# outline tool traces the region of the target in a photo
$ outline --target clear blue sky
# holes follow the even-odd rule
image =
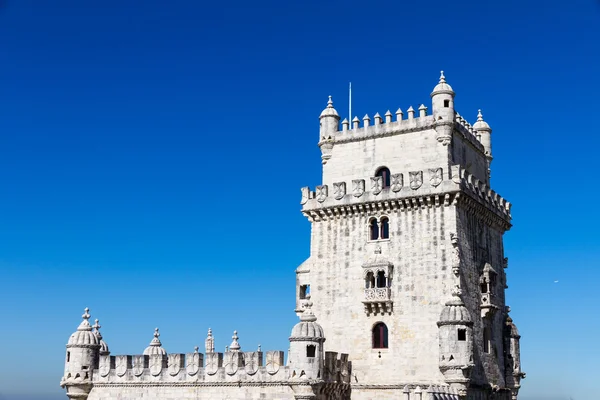
[[[319,184],[318,116],[330,94],[342,116],[346,118],[348,81],[353,81],[353,108],[358,116],[430,103],[429,95],[442,68],[456,92],[456,109],[473,123],[480,107],[493,129],[493,187],[513,203],[514,228],[506,235],[506,254],[510,260],[507,298],[521,332],[523,368],[529,374],[523,385],[521,400],[591,400],[597,377],[600,271],[598,238],[600,66],[600,4],[596,1],[439,1],[419,2],[265,1],[241,2],[162,1],[0,0],[0,391],[0,399],[65,399],[58,385],[62,373],[66,340],[78,324],[85,305],[101,320],[103,335],[114,353],[140,353],[150,341],[155,325],[161,328],[164,347],[170,352],[188,352],[204,341],[208,327],[214,328],[218,350],[230,343],[233,329],[238,329],[242,348],[285,349],[294,318],[294,268],[308,256],[310,225],[299,212],[300,186]]]

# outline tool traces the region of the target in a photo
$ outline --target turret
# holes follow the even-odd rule
[[[491,134],[492,131],[488,123],[484,121],[481,110],[478,110],[478,115],[477,120],[473,127],[475,135],[478,137],[484,148],[485,154],[487,161],[488,185],[491,173],[491,164],[493,157],[492,157]]]
[[[333,103],[330,95],[326,108],[322,112],[319,118],[320,120],[320,135],[318,144],[322,152],[322,163],[325,164],[331,157],[331,151],[333,147],[334,135],[338,130],[340,117],[337,112],[333,107]]]
[[[474,365],[473,360],[473,322],[470,314],[460,297],[460,289],[456,289],[453,293],[452,297],[445,305],[441,313],[440,318],[437,324],[439,328],[439,366],[440,370],[444,376],[445,381],[462,396],[466,396],[471,372]]]
[[[505,378],[507,385],[511,391],[512,400],[517,400],[518,393],[521,386],[520,381],[525,378],[525,373],[521,371],[520,352],[520,335],[511,317],[508,314],[506,318],[504,333],[505,347]]]
[[[437,140],[444,145],[448,145],[451,140],[455,117],[454,104],[454,98],[455,94],[451,87],[446,81],[442,70],[439,82],[435,87],[431,94],[432,102],[432,112],[435,123],[435,129],[437,133]]]
[[[323,345],[325,338],[322,327],[316,322],[317,318],[313,313],[311,307],[310,295],[307,295],[307,301],[305,304],[305,309],[300,316],[300,322],[295,325],[290,336],[289,363],[291,371],[290,379],[295,380],[314,380],[322,378],[324,362],[324,352]]]
[[[69,399],[86,400],[92,388],[92,374],[94,369],[98,366],[100,342],[96,333],[92,331],[92,327],[89,322],[90,317],[88,307],[82,316],[83,320],[75,332],[70,337],[67,344],[67,348],[64,375],[60,382],[61,387],[66,388]]]

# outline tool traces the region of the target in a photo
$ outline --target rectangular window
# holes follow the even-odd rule
[[[458,329],[458,341],[466,341],[466,329]]]
[[[444,100],[444,107],[447,108],[449,107],[450,103],[450,101],[448,100]]]
[[[299,298],[302,299],[306,299],[306,296],[310,294],[310,285],[306,284],[308,285],[301,285],[300,288]]]

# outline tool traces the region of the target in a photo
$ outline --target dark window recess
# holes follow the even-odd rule
[[[381,228],[381,233],[380,238],[383,239],[388,239],[389,237],[389,219],[386,217],[382,217],[380,222]]]
[[[378,240],[379,238],[379,228],[377,220],[374,217],[369,223],[369,232],[370,230],[369,236],[370,240]]]
[[[450,106],[450,101],[448,100],[444,100],[444,107],[447,108]]]
[[[373,348],[388,348],[388,329],[385,324],[380,322],[376,324],[373,328],[372,334]]]
[[[377,170],[375,177],[376,176],[377,177],[382,176],[383,188],[389,188],[390,186],[390,171],[387,167],[382,167]]]
[[[458,341],[466,341],[466,329],[458,329]]]
[[[485,327],[483,333],[483,349],[485,353],[490,353],[491,343],[491,334],[490,329],[489,327]]]
[[[306,299],[306,296],[310,294],[310,285],[301,285],[300,287],[300,291],[299,295],[300,299]]]
[[[387,284],[385,274],[383,271],[379,271],[377,274],[377,287],[379,288],[383,288],[387,287]]]
[[[371,272],[370,271],[367,275],[365,284],[365,288],[370,289],[375,287],[375,278],[373,273]]]
[[[70,352],[67,352],[67,362],[70,362]]]
[[[307,357],[315,357],[316,351],[316,346],[314,345],[308,345],[306,349]]]

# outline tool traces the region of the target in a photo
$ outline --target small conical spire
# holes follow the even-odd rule
[[[477,121],[484,121],[483,118],[483,117],[481,109],[478,110]]]
[[[239,338],[237,334],[237,331],[234,331],[234,333],[232,337],[232,342],[229,347],[231,352],[232,351],[235,352],[240,351],[241,347],[238,341]]]
[[[83,321],[82,321],[77,329],[79,331],[89,331],[93,330],[89,322],[90,315],[89,312],[89,308],[86,307],[84,310],[84,314],[82,315]]]
[[[97,319],[95,319],[95,323],[92,327],[94,330],[94,332],[100,341],[102,338],[102,336],[99,330],[101,327],[101,325],[99,325],[99,320]]]
[[[439,83],[446,83],[445,77],[444,75],[444,71],[442,71],[444,70],[440,71],[440,76]]]
[[[207,337],[205,341],[205,349],[206,353],[214,353],[214,340],[211,327],[210,329],[209,327]]]
[[[300,317],[300,320],[304,322],[313,322],[317,320],[316,316],[313,314],[312,310],[312,306],[313,304],[311,300],[310,302],[310,295],[309,293],[306,297],[305,308]]]
[[[194,348],[194,353],[198,353],[199,352],[199,348],[200,347],[196,346]]]
[[[152,340],[149,345],[158,347],[162,345],[161,341],[159,339],[160,334],[159,332],[159,328],[155,328],[154,333],[154,337]]]
[[[329,94],[328,99],[327,108],[333,108],[333,103],[331,94],[330,96]]]

